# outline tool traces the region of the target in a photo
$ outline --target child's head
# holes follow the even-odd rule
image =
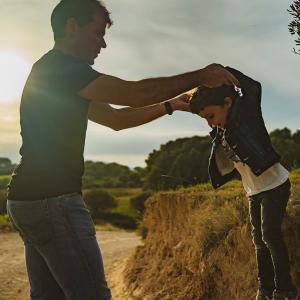
[[[200,117],[205,118],[210,126],[216,126],[224,129],[225,124],[234,100],[236,98],[237,94],[233,86],[224,85],[216,88],[199,87],[195,90],[190,99],[190,106],[192,112],[199,115]]]

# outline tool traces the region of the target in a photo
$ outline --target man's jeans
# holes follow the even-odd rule
[[[283,291],[288,291],[293,289],[293,286],[291,282],[288,253],[281,232],[281,226],[285,212],[290,193],[290,181],[288,181],[276,188],[250,197],[249,201],[250,221],[252,225],[252,236],[256,251],[256,255],[258,270],[258,278],[261,289],[271,291],[275,289]]]
[[[26,265],[30,284],[30,290],[31,300],[106,300],[111,299],[111,294],[106,282],[101,254],[96,238],[94,224],[80,194],[71,194],[37,201],[16,201],[8,200],[7,208],[10,219],[13,225],[19,232],[24,242],[25,248]]]

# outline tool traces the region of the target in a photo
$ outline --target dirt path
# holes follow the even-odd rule
[[[23,244],[17,233],[0,233],[0,300],[28,300],[28,284],[25,266],[23,250]],[[97,239],[100,245],[103,257],[108,282],[113,294],[113,300],[131,300],[126,293],[122,280],[122,273],[126,260],[133,252],[136,246],[140,244],[140,239],[136,234],[123,231],[97,231]]]

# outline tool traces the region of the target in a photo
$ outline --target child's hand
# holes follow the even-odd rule
[[[191,112],[189,103],[190,95],[189,93],[185,93],[169,100],[170,103],[174,111],[177,110]]]

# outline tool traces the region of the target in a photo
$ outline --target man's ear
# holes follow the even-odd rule
[[[224,101],[225,106],[230,107],[232,106],[232,99],[230,97],[226,97],[225,96]]]
[[[73,18],[69,18],[66,22],[65,29],[65,36],[70,37],[74,36],[74,33],[75,35],[79,28],[79,27],[78,23],[76,19],[72,17]]]

